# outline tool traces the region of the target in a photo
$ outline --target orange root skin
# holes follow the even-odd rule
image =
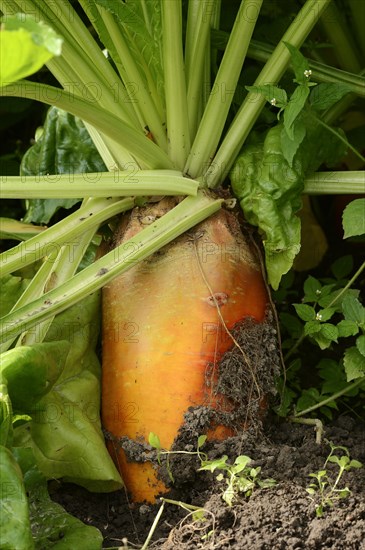
[[[104,428],[116,439],[126,436],[132,440],[147,443],[150,431],[157,434],[164,449],[170,448],[184,420],[184,415],[190,406],[218,406],[217,399],[206,385],[207,364],[217,364],[223,353],[232,347],[233,343],[227,331],[241,320],[249,316],[259,322],[264,321],[268,298],[259,265],[243,238],[233,213],[223,210],[198,226],[190,236],[185,235],[149,259],[132,268],[103,289],[103,356],[102,413]],[[158,494],[167,490],[159,480],[151,463],[128,463],[124,454],[113,442],[109,442],[109,448],[133,500],[153,502]],[[209,435],[221,440],[233,433],[225,427],[217,426]],[[127,240],[137,230],[133,219],[122,240]],[[227,327],[222,325],[217,305]]]

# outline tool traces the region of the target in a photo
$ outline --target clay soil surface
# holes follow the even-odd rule
[[[317,445],[312,427],[289,423],[278,423],[275,419],[260,435],[247,433],[214,446],[207,447],[209,458],[214,459],[227,454],[231,463],[240,453],[251,457],[253,466],[262,467],[261,478],[273,478],[277,482],[275,486],[265,489],[256,488],[250,498],[240,497],[231,508],[221,499],[225,484],[216,480],[217,473],[196,472],[200,462],[192,456],[177,460],[171,459],[171,469],[176,481],[169,498],[202,507],[206,510],[203,519],[196,518],[192,514],[173,504],[166,503],[149,548],[166,550],[225,549],[275,550],[290,549],[365,550],[365,423],[342,416],[332,425],[326,425],[322,443]],[[51,486],[52,498],[63,505],[66,509],[86,523],[98,527],[104,535],[104,548],[134,549],[142,546],[161,505],[130,505],[124,491],[108,494],[93,494],[76,486],[56,483]],[[363,463],[364,467],[345,472],[339,486],[351,488],[351,495],[334,503],[333,507],[326,508],[323,517],[316,517],[315,506],[305,489],[312,480],[308,475],[321,470],[330,450],[327,440],[347,448],[351,457]],[[327,464],[327,471],[334,479],[338,470],[334,464]]]

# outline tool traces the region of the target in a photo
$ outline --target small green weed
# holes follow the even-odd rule
[[[264,480],[260,479],[261,467],[254,468],[249,466],[251,458],[242,454],[236,458],[234,464],[227,463],[228,456],[224,455],[217,459],[209,460],[208,455],[200,450],[206,442],[207,436],[203,435],[199,436],[196,451],[162,451],[159,436],[151,432],[149,436],[149,444],[157,450],[157,458],[160,465],[161,463],[161,454],[167,455],[166,466],[170,480],[174,483],[174,479],[168,458],[172,455],[178,454],[197,455],[201,463],[201,465],[198,471],[209,471],[213,473],[218,469],[220,472],[217,477],[217,481],[225,481],[227,486],[222,495],[223,500],[231,507],[239,494],[243,494],[246,497],[250,497],[255,487],[268,488],[276,484],[276,480],[269,478]]]
[[[322,469],[315,473],[311,473],[310,477],[315,480],[306,489],[311,499],[316,505],[316,513],[317,517],[323,517],[325,508],[332,507],[335,501],[346,498],[352,493],[347,486],[343,488],[338,487],[340,481],[345,471],[355,468],[362,468],[362,463],[356,460],[350,459],[348,448],[341,446],[335,446],[332,442],[328,442],[331,448],[330,454],[328,456]],[[326,468],[328,463],[332,463],[338,466],[337,476],[334,478],[327,472]],[[346,453],[340,456],[334,453],[338,450]]]
[[[295,283],[293,274],[284,279],[282,287],[274,297],[279,308],[279,315],[283,338],[284,359],[287,366],[285,380],[279,382],[282,399],[277,411],[280,416],[287,416],[294,407],[296,415],[303,415],[318,409],[323,416],[332,419],[333,411],[337,409],[339,398],[356,397],[365,390],[365,308],[360,301],[360,291],[350,288],[365,267],[364,263],[351,278],[350,275],[353,270],[353,257],[344,255],[331,265],[331,277],[319,279],[309,275],[304,283],[301,303],[293,303],[299,298],[298,292],[293,289]],[[316,386],[304,388],[301,374],[306,366],[304,355],[299,349],[305,340],[324,350],[329,350],[327,357],[322,357],[315,368],[319,379]],[[290,311],[293,304],[297,315]]]
[[[260,479],[261,467],[254,468],[249,466],[251,458],[242,454],[236,458],[234,464],[227,463],[228,457],[225,455],[220,458],[209,461],[203,461],[199,471],[205,470],[213,473],[217,470],[221,470],[216,479],[219,481],[225,481],[227,486],[222,495],[223,500],[231,507],[240,493],[246,497],[250,497],[255,487],[268,488],[276,484],[276,480],[269,478],[262,480]]]

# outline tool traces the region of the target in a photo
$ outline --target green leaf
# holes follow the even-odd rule
[[[285,130],[291,140],[295,140],[294,127],[294,123],[302,111],[304,107],[308,97],[310,89],[306,86],[298,86],[295,90],[290,98],[289,102],[287,106],[284,111],[284,118],[283,116]],[[297,139],[301,138],[300,143],[303,139],[304,135],[302,135],[303,131],[301,127]]]
[[[365,326],[365,308],[355,296],[351,294],[347,294],[344,298],[342,302],[342,308],[345,319],[356,322],[359,326]]]
[[[365,358],[356,347],[353,346],[345,350],[344,357],[344,366],[348,382],[352,381],[365,376]]]
[[[0,545],[2,549],[30,550],[34,549],[34,544],[30,527],[28,504],[27,498],[24,486],[22,473],[10,450],[3,446],[0,446],[0,476],[1,482],[0,515],[1,539]]]
[[[314,321],[316,318],[316,314],[315,309],[311,306],[304,304],[293,304],[298,316],[304,321],[308,322],[309,321]]]
[[[61,505],[52,501],[48,494],[47,487],[44,485],[33,489],[30,493],[30,514],[32,526],[32,530],[35,541],[36,547],[43,550],[68,550],[72,549],[83,550],[101,550],[103,539],[101,532],[96,528],[92,526],[86,525],[79,520],[67,513]]]
[[[312,335],[321,331],[321,323],[317,320],[312,320],[314,321],[309,321],[305,323],[304,330],[304,334],[308,336],[311,335]]]
[[[1,314],[3,316],[10,312],[10,311],[20,297],[24,291],[28,283],[28,281],[16,276],[10,275],[6,275],[0,279],[0,292]]]
[[[315,86],[311,91],[309,99],[312,108],[319,111],[328,109],[336,103],[344,96],[351,91],[351,86],[345,83],[339,82],[331,82],[327,83],[321,83]]]
[[[322,387],[322,394],[326,394],[330,395],[342,390],[348,385],[345,376],[344,370],[342,364],[328,358],[324,358],[318,363],[317,368],[318,368],[320,377],[324,380]]]
[[[270,104],[275,106],[279,108],[283,108],[287,103],[287,95],[285,90],[274,85],[266,84],[267,85],[255,86],[245,86],[246,90],[252,93],[262,94]]]
[[[349,468],[354,468],[358,469],[363,467],[363,464],[359,461],[352,459],[349,464]]]
[[[336,279],[341,279],[346,277],[350,275],[353,270],[354,261],[352,255],[348,255],[338,258],[331,266],[331,270]]]
[[[52,106],[48,111],[42,132],[36,142],[25,154],[21,163],[21,175],[27,176],[50,175],[50,185],[57,180],[57,174],[70,174],[71,183],[74,173],[84,173],[87,179],[86,173],[98,173],[107,171],[106,167],[94,145],[88,132],[81,120],[58,108]],[[28,201],[28,210],[24,218],[25,222],[47,223],[59,208],[70,208],[78,203],[81,199],[33,199]]]
[[[358,325],[355,321],[343,319],[337,325],[338,333],[338,337],[348,337],[356,335],[359,331],[359,329]]]
[[[286,386],[285,386],[283,391],[280,392],[281,400],[281,401],[278,407],[275,407],[275,411],[277,415],[284,418],[288,416],[294,399],[296,397],[296,393]]]
[[[62,39],[48,26],[41,21],[36,21],[33,17],[23,14],[17,14],[17,15],[5,18],[1,24],[0,41],[0,86],[6,86],[16,81],[24,78],[36,72],[53,57],[61,54]]]
[[[309,70],[309,65],[307,59],[301,54],[299,50],[288,42],[284,42],[285,46],[289,50],[291,57],[291,62],[294,70],[295,76],[295,81],[299,84],[306,84],[308,81],[308,77],[304,73]]]
[[[330,462],[336,464],[340,467],[344,468],[349,462],[349,457],[347,456],[337,457],[339,456],[333,455],[328,458],[328,462]]]
[[[351,202],[345,207],[342,220],[343,224],[344,234],[344,238],[348,238],[354,236],[361,235],[365,234],[365,198],[359,198]],[[365,179],[364,184],[365,186]]]
[[[321,329],[318,334],[313,335],[316,341],[322,349],[327,349],[332,341],[337,342],[338,336],[338,332],[337,327],[331,324],[327,323],[321,324]]]
[[[20,222],[20,221],[8,218],[0,218],[0,239],[10,239],[22,241],[32,237],[40,233],[46,228]]]
[[[336,312],[337,308],[333,307],[329,307],[322,309],[317,313],[316,317],[322,322],[329,320],[333,315]]]
[[[365,357],[365,335],[360,335],[356,340],[356,347],[361,354],[362,355]]]
[[[274,289],[278,288],[282,275],[288,272],[300,249],[301,229],[300,218],[295,214],[301,209],[301,196],[304,186],[304,178],[319,167],[322,162],[332,160],[337,156],[341,157],[346,147],[334,136],[312,119],[302,117],[306,127],[306,134],[295,155],[291,166],[285,157],[281,142],[282,122],[269,130],[265,136],[263,143],[259,142],[246,147],[238,157],[230,174],[233,192],[238,197],[242,209],[248,222],[259,227],[263,240],[267,273],[269,282]]]
[[[284,156],[288,163],[291,168],[293,165],[293,160],[296,153],[306,134],[306,129],[305,125],[299,117],[294,123],[291,130],[289,134],[284,126],[281,132],[281,144]]]
[[[23,446],[32,448],[39,468],[47,479],[61,479],[78,484],[92,491],[107,492],[121,487],[121,479],[106,448],[100,422],[100,365],[94,350],[99,330],[99,294],[95,293],[56,317],[49,330],[46,337],[47,342],[57,343],[63,340],[69,341],[71,345],[63,370],[53,387],[37,404],[32,410],[32,420],[28,426],[19,426],[14,431],[14,446]]]
[[[323,505],[320,505],[316,507],[316,516],[319,517],[323,517],[324,508]]]
[[[155,87],[156,93],[153,94],[154,101],[159,100],[161,104],[161,109],[165,106],[164,95],[163,53],[161,48],[162,38],[162,27],[161,2],[154,0],[145,0],[143,3],[139,0],[130,0],[127,2],[122,2],[118,0],[96,0],[96,3],[104,8],[115,16],[121,27],[124,36],[127,40],[135,61],[139,68],[139,72],[144,76],[149,89],[151,92]],[[116,55],[113,45],[110,51],[112,56]],[[124,62],[117,57],[115,61]],[[107,47],[112,41],[108,40]]]
[[[262,488],[269,488],[274,487],[277,483],[277,481],[275,479],[271,478],[267,478],[263,480],[257,480],[258,485]]]
[[[250,479],[245,478],[247,477],[239,477],[239,478],[236,485],[238,488],[239,492],[243,492],[246,496],[250,496],[255,486],[255,483]]]
[[[199,471],[207,470],[208,471],[213,472],[217,469],[221,469],[226,470],[230,467],[225,463],[228,459],[228,455],[223,455],[223,456],[215,460],[210,461],[206,462],[204,461],[203,460],[202,465],[199,469]]]
[[[251,462],[251,458],[245,455],[239,455],[235,460],[234,464],[240,464],[246,466]]]
[[[297,412],[299,412],[303,410],[305,410],[310,407],[321,401],[321,396],[319,392],[316,388],[310,388],[306,390],[303,390],[302,394],[298,400],[296,406]]]
[[[22,346],[14,348],[1,354],[0,374],[6,379],[10,396],[14,410],[31,414],[35,406],[53,387],[60,375],[64,367],[71,343],[64,341],[59,341],[54,343],[47,343],[35,344],[31,347],[27,346]]]
[[[233,473],[238,473],[246,469],[247,465],[251,462],[251,458],[242,454],[235,459],[234,465],[231,469]]]
[[[150,432],[148,438],[149,445],[150,445],[154,448],[158,449],[159,450],[161,449],[161,445],[160,440],[157,434]]]
[[[198,437],[198,449],[200,449],[205,443],[207,439],[207,436],[206,435],[202,435]]]
[[[321,299],[317,302],[320,306],[325,308],[330,306],[330,304],[333,304],[333,307],[336,307],[337,312],[343,313],[342,305],[344,300],[347,296],[351,296],[356,299],[359,295],[359,290],[349,288],[345,291],[343,288],[337,289],[333,291],[331,290],[337,285],[327,285],[322,288]]]
[[[304,296],[303,301],[306,302],[312,302],[316,303],[321,295],[321,291],[322,285],[318,280],[312,276],[309,276],[305,281],[303,287],[304,292]]]
[[[13,455],[18,464],[22,471],[25,489],[27,493],[28,492],[41,484],[44,484],[45,480],[44,475],[40,471],[36,463],[35,457],[32,449],[28,447],[13,447],[12,449]]]
[[[286,312],[280,312],[279,315],[280,323],[288,332],[292,338],[299,338],[301,335],[303,330],[303,326],[301,322],[296,315],[293,315]]]
[[[10,398],[8,392],[7,386],[4,382],[3,378],[0,373],[0,445],[5,447],[9,447],[11,446],[13,431],[13,421],[12,406]]]

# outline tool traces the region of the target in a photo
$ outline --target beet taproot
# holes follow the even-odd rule
[[[158,493],[166,491],[166,486],[159,479],[155,468],[151,462],[129,462],[123,449],[123,440],[147,444],[150,431],[157,434],[163,448],[170,449],[184,421],[184,415],[190,407],[203,406],[217,409],[230,407],[229,402],[214,392],[214,381],[217,376],[216,366],[224,353],[235,345],[229,331],[247,317],[258,323],[264,322],[268,303],[268,295],[259,263],[242,233],[235,214],[229,210],[223,209],[163,248],[156,254],[136,265],[103,288],[103,354],[102,417],[110,451],[120,471],[126,486],[134,501],[154,502]],[[155,205],[135,209],[127,221],[123,220],[115,239],[115,245],[123,243],[170,208],[174,199],[168,198]],[[218,439],[232,434],[232,428],[218,425],[210,427],[210,437]],[[211,380],[207,381],[207,370],[211,373]]]

